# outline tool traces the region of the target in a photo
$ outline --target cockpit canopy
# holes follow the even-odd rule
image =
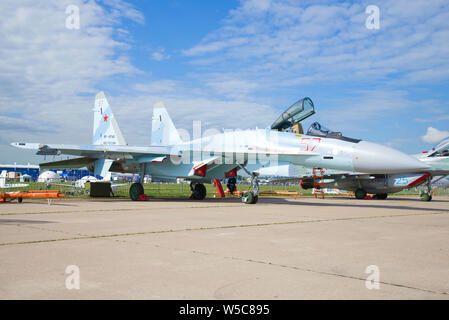
[[[298,101],[281,114],[281,116],[272,124],[271,129],[276,130],[282,131],[280,130],[291,128],[292,124],[296,122],[300,122],[314,114],[315,114],[313,102],[310,98],[306,97]]]
[[[320,137],[331,138],[342,140],[350,142],[357,143],[361,141],[362,140],[350,138],[343,136],[341,132],[339,132],[333,131],[323,126],[319,123],[318,122],[314,122],[309,128],[307,132],[307,135]]]
[[[282,113],[280,117],[272,124],[271,129],[279,131],[288,131],[303,134],[302,124],[299,123],[314,114],[315,114],[314,105],[311,99],[306,97],[295,103]],[[333,131],[323,126],[319,122],[314,122],[310,127],[306,135],[330,138],[342,140],[354,143],[360,142],[361,140],[349,138],[342,135],[342,133]],[[296,132],[294,128],[295,125],[299,127]]]
[[[449,157],[449,138],[440,143],[435,147],[431,150],[429,157]]]

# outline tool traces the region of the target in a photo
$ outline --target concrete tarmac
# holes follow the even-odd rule
[[[21,205],[16,202],[0,204],[0,299],[449,299],[449,197],[438,196],[431,202],[422,202],[416,197],[393,196],[387,200],[357,200],[350,198],[272,198],[262,197],[257,205],[244,205],[237,199],[209,199],[202,201],[191,201],[183,199],[152,199],[146,202],[134,202],[127,200],[56,200],[49,206],[45,200],[25,200]],[[74,278],[76,273],[66,273],[66,268],[72,265],[79,267],[79,289],[67,289],[65,280]],[[379,280],[377,290],[375,279]]]

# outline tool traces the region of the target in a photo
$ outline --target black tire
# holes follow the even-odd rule
[[[130,186],[129,193],[131,200],[136,201],[139,196],[144,193],[144,189],[141,183],[134,183]]]
[[[387,199],[388,195],[389,194],[385,193],[383,194],[376,194],[376,199],[383,200]]]
[[[360,200],[365,198],[367,194],[365,190],[361,189],[357,189],[355,192],[355,197]]]
[[[192,194],[195,200],[204,200],[206,196],[207,192],[206,188],[203,184],[199,183],[197,183],[196,185],[195,183],[194,189]]]
[[[22,203],[23,199],[24,198],[20,197],[18,199],[18,203]]]
[[[254,196],[253,204],[256,204],[258,201],[259,197],[258,196]]]

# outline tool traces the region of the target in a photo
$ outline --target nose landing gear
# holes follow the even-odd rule
[[[257,175],[255,172],[250,172],[244,167],[245,166],[239,165],[247,174],[251,175],[251,191],[245,192],[242,196],[241,201],[246,204],[255,204],[258,202],[259,190],[259,183]]]
[[[432,184],[431,186],[432,177],[428,177],[427,184],[427,191],[423,191],[420,196],[422,201],[431,201],[432,199]]]

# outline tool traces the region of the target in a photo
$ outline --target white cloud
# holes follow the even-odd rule
[[[423,142],[430,144],[435,144],[440,142],[446,138],[449,137],[449,131],[441,131],[437,129],[432,127],[428,127],[426,134],[421,138]]]
[[[192,56],[201,55],[206,53],[210,53],[218,51],[225,49],[229,47],[235,47],[249,42],[247,38],[235,38],[233,39],[227,39],[222,41],[218,41],[210,42],[206,44],[199,45],[187,50],[184,50],[183,53],[187,56]]]
[[[170,55],[166,54],[165,53],[165,49],[161,48],[159,48],[151,54],[151,58],[154,60],[159,61],[166,60],[170,58]]]
[[[365,26],[367,0],[357,4],[349,1],[336,3],[297,1],[260,2],[261,8],[256,8],[254,1],[243,1],[237,9],[231,11],[221,28],[210,33],[197,45],[185,50],[184,54],[194,57],[193,63],[209,66],[226,74],[232,65],[232,70],[239,70],[239,78],[258,82],[261,90],[281,88],[290,85],[296,85],[304,79],[316,84],[330,81],[347,82],[361,81],[370,82],[389,82],[393,84],[403,81],[410,83],[429,83],[449,79],[449,44],[446,40],[449,33],[449,3],[445,1],[429,1],[425,0],[409,1],[395,0],[383,1],[380,7],[381,29],[376,31],[368,30]],[[271,82],[262,83],[265,78],[271,78]]]
[[[249,102],[244,100],[223,101],[223,100],[204,97],[198,97],[165,94],[148,94],[144,94],[131,96],[107,96],[109,102],[125,137],[129,144],[148,145],[150,140],[151,122],[153,106],[157,102],[162,101],[166,107],[176,127],[192,132],[193,121],[201,121],[203,131],[207,129],[215,129],[220,131],[223,129],[245,129],[258,127],[264,128],[270,125],[279,114],[277,110],[267,104]]]
[[[133,89],[140,92],[144,92],[150,94],[159,94],[174,91],[176,86],[176,82],[172,80],[161,80],[157,81],[144,83],[138,83],[133,85]]]
[[[102,82],[118,75],[130,75],[141,72],[132,65],[127,54],[129,43],[123,39],[123,34],[127,32],[122,23],[123,19],[130,19],[138,23],[144,23],[143,15],[123,0],[108,0],[98,3],[94,1],[68,0],[56,1],[46,0],[40,1],[25,0],[21,1],[0,1],[0,37],[1,41],[0,56],[0,115],[0,128],[2,156],[16,155],[19,159],[23,153],[3,144],[21,140],[32,140],[36,142],[90,143],[91,127],[90,114],[97,85],[102,88]],[[80,10],[80,28],[72,30],[66,28],[66,9],[67,5],[77,5]]]
[[[215,78],[206,84],[209,86],[217,93],[226,97],[233,99],[241,99],[245,97],[250,93],[255,91],[257,88],[257,84],[253,82],[237,79],[228,78],[228,79]]]

